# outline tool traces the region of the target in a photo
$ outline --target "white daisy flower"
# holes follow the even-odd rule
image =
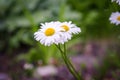
[[[109,19],[111,22],[112,23],[118,25],[120,24],[120,13],[118,12],[113,12],[110,17]]]
[[[63,30],[59,27],[60,23],[61,22],[48,22],[50,23],[48,23],[43,24],[42,22],[41,26],[41,30],[40,28],[37,32],[34,33],[34,38],[38,41],[40,41],[40,43],[46,46],[50,46],[52,44],[58,44],[60,38],[60,34],[61,32],[59,31]]]
[[[68,22],[65,22],[61,23],[61,28],[63,28],[64,29],[66,33],[72,34],[76,34],[82,31],[79,29],[81,28],[77,27],[74,23],[73,25],[71,21]]]
[[[116,1],[116,4],[117,2],[120,6],[120,0],[112,0],[112,2]]]
[[[60,24],[62,25],[60,27],[64,29],[63,34],[63,40],[66,41],[70,40],[72,36],[72,34],[76,34],[82,31],[79,29],[81,28],[77,27],[74,23],[73,25],[71,21],[68,22],[64,22]]]

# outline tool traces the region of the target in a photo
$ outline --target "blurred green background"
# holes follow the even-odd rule
[[[107,55],[104,62],[107,62],[102,66],[104,67],[102,71],[100,67],[101,72],[99,72],[100,76],[96,77],[98,78],[102,75],[104,75],[105,71],[110,68],[113,63],[115,67],[116,68],[120,68],[120,59],[119,52],[120,44],[119,46],[120,40],[120,25],[116,26],[116,25],[110,23],[109,18],[112,12],[120,11],[120,7],[117,3],[113,2],[112,4],[111,0],[0,0],[0,55],[6,55],[11,57],[14,56],[16,61],[17,60],[24,60],[27,62],[31,63],[35,63],[39,60],[41,60],[43,65],[45,65],[49,64],[49,61],[51,58],[60,59],[60,56],[58,51],[54,45],[49,47],[46,47],[42,45],[34,39],[34,32],[38,30],[40,26],[40,23],[48,22],[53,21],[71,21],[79,27],[80,27],[82,32],[79,34],[74,36],[71,41],[68,42],[68,49],[72,47],[73,48],[77,44],[81,44],[82,42],[83,48],[88,44],[94,43],[97,44],[102,48],[105,49]],[[74,48],[73,50],[68,52],[71,54],[67,54],[72,56],[78,54]],[[108,61],[112,59],[116,61],[110,62]],[[79,54],[83,54],[82,50]],[[101,52],[99,55],[102,54]]]

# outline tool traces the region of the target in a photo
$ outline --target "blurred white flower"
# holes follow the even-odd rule
[[[76,34],[82,31],[79,29],[81,28],[77,27],[74,23],[73,25],[71,21],[67,22],[65,22],[61,23],[61,27],[66,31],[63,32],[71,34]]]
[[[58,40],[60,39],[60,32],[61,34],[60,30],[63,30],[59,27],[60,23],[61,22],[48,22],[50,23],[41,24],[41,29],[40,29],[36,32],[34,34],[35,37],[34,38],[38,41],[40,41],[40,43],[45,45],[46,46],[50,46],[52,44],[58,44]]]
[[[45,66],[36,68],[36,69],[33,74],[33,76],[37,78],[42,77],[53,75],[57,74],[57,68],[51,65],[47,66]]]
[[[116,1],[116,4],[117,2],[120,6],[120,0],[112,0],[112,2]]]
[[[27,70],[27,69],[31,70],[29,69],[33,69],[33,65],[28,63],[25,63],[23,67],[23,68]]]
[[[82,31],[81,30],[81,29],[74,24],[73,25],[71,21],[67,22],[65,22],[61,23],[60,27],[65,30],[61,31],[63,32],[61,38],[61,42],[64,41],[62,42],[66,42],[71,39],[72,35],[73,34],[77,34]]]
[[[118,12],[113,12],[110,17],[109,19],[111,23],[118,25],[120,24],[120,13]]]

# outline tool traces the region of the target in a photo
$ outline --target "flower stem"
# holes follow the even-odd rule
[[[61,53],[63,59],[68,69],[73,76],[78,80],[82,80],[81,76],[80,76],[73,66],[66,54],[66,45],[64,43],[64,50],[61,49],[60,45],[61,44],[55,46],[59,49],[59,50]]]
[[[75,74],[78,78],[78,80],[82,80],[82,77],[80,75],[75,69],[67,55],[66,46],[66,44],[64,44],[64,55],[69,65],[69,67],[70,65],[73,70]]]

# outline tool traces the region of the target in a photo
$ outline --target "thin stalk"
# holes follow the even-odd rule
[[[66,44],[64,44],[64,55],[68,63],[71,67],[79,79],[80,80],[82,80],[82,78],[78,72],[76,70],[70,61],[70,60],[67,55],[66,52],[67,54],[66,48]]]
[[[63,59],[68,69],[75,78],[78,79],[78,78],[71,67],[69,65],[63,53],[61,53]]]
[[[76,74],[72,68],[69,64],[64,54],[64,50],[63,52],[59,44],[58,47],[56,44],[56,46],[60,51],[63,59],[68,69],[74,77],[78,80],[80,80],[78,76]]]

